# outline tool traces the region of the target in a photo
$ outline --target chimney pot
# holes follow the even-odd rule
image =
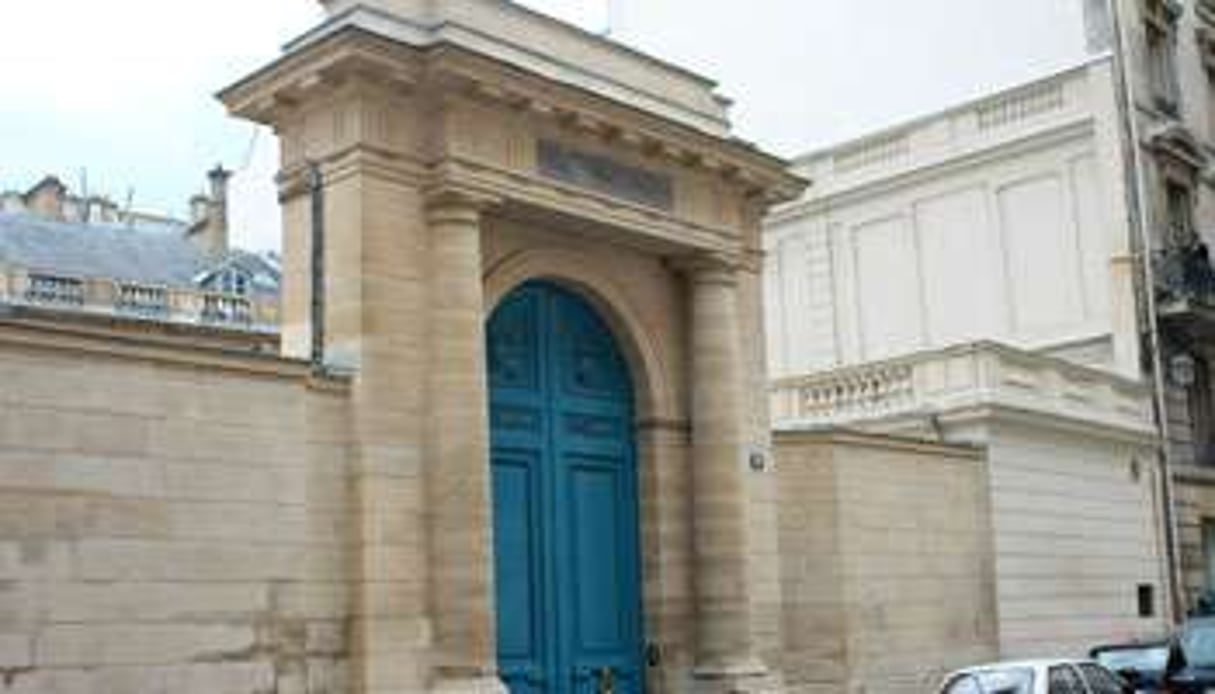
[[[210,186],[210,196],[196,196],[190,200],[192,224],[186,236],[195,243],[206,253],[217,256],[227,252],[229,239],[227,208],[228,183],[233,173],[218,165],[207,174]]]
[[[211,197],[214,202],[226,201],[227,195],[228,182],[232,175],[231,171],[225,169],[220,163],[207,174],[210,182],[211,192]]]

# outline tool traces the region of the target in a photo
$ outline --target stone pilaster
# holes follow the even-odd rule
[[[767,687],[768,670],[755,654],[750,598],[748,516],[743,461],[745,445],[743,381],[743,363],[740,343],[739,296],[737,268],[717,258],[700,258],[686,266],[691,304],[693,545],[695,552],[695,580],[697,630],[695,678],[701,691],[747,692]]]
[[[433,633],[434,690],[448,692],[505,692],[496,674],[493,591],[492,518],[488,437],[488,393],[486,380],[480,215],[481,201],[464,195],[443,193],[428,199],[427,213],[432,261],[428,432],[429,452],[426,470],[430,569],[430,610]]]

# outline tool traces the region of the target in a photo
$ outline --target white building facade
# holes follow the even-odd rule
[[[1166,536],[1150,385],[1142,376],[1130,218],[1113,60],[1104,56],[1062,73],[797,160],[795,169],[814,182],[802,199],[770,215],[766,232],[768,353],[773,389],[773,418],[778,431],[838,426],[982,445],[985,450],[990,500],[998,648],[1004,658],[1082,651],[1103,641],[1159,634],[1170,610]]]

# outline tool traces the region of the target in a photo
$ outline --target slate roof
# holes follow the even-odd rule
[[[263,292],[276,292],[280,272],[273,263],[254,254],[238,250],[231,251],[221,258],[209,257],[185,237],[186,224],[176,228],[166,225],[163,230],[154,231],[111,224],[88,224],[53,221],[25,213],[0,212],[0,263],[54,274],[87,277],[103,277],[148,284],[187,288],[197,287],[200,280],[231,264],[256,271],[250,274],[265,276],[269,270],[274,287],[257,287]]]
[[[22,213],[0,213],[0,263],[58,274],[110,278],[144,283],[186,287],[193,286],[193,278],[209,264],[203,254],[180,234],[137,230],[121,226],[98,224],[91,225],[53,221]]]

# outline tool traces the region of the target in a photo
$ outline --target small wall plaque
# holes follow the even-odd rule
[[[539,140],[537,158],[539,171],[541,175],[576,186],[632,202],[667,211],[674,210],[673,182],[669,176],[622,163],[605,156],[580,150],[549,140]]]

